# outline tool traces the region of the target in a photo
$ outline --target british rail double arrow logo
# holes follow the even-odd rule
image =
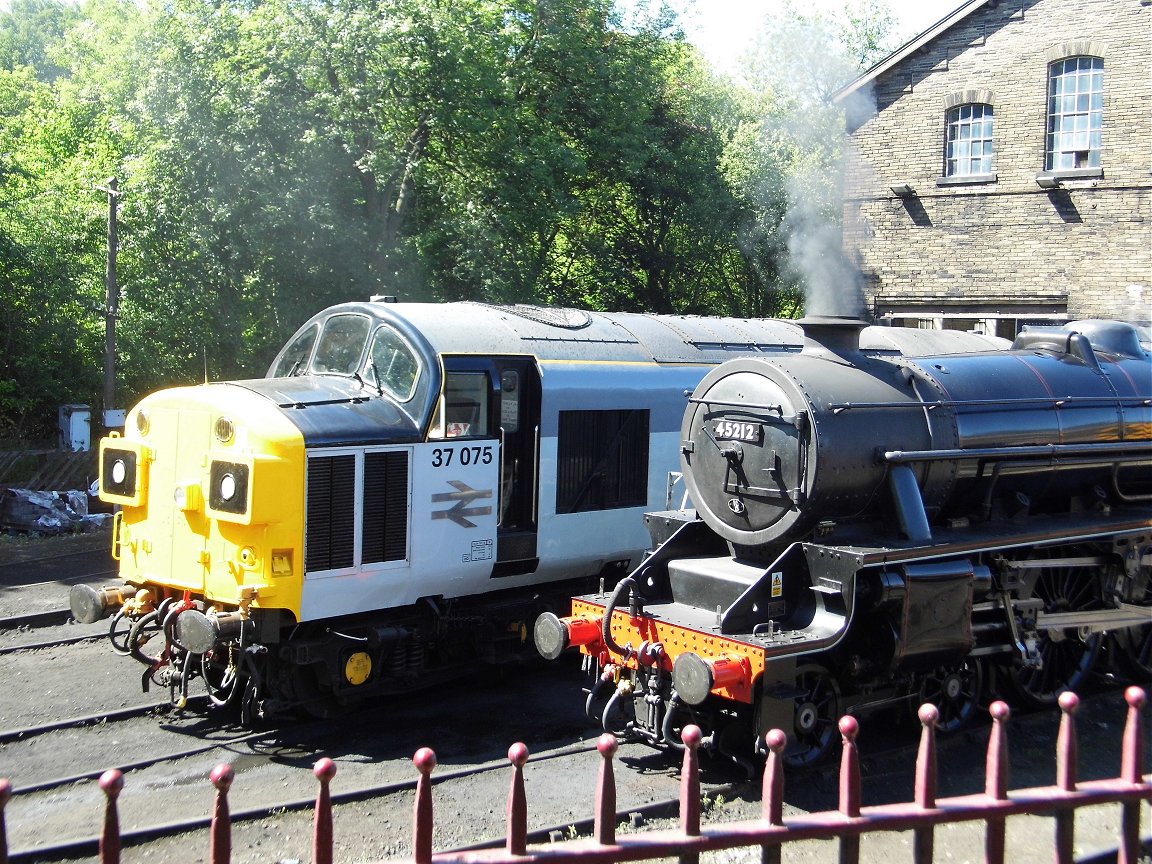
[[[463,527],[470,528],[477,526],[468,517],[484,516],[492,514],[492,506],[468,507],[469,504],[479,499],[491,499],[493,490],[477,490],[460,481],[447,481],[457,492],[434,493],[431,498],[433,503],[453,501],[454,505],[448,509],[432,511],[432,519],[448,519]]]

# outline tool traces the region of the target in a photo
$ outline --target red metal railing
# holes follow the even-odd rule
[[[1136,686],[1124,692],[1128,706],[1119,777],[1079,783],[1077,738],[1074,717],[1080,701],[1070,692],[1059,697],[1062,716],[1057,742],[1057,784],[1012,791],[1007,790],[1007,704],[995,701],[990,707],[992,725],[986,759],[985,793],[938,799],[935,730],[939,711],[929,704],[919,710],[922,729],[915,778],[914,800],[908,803],[861,807],[861,773],[856,741],[859,728],[853,716],[840,719],[842,742],[838,810],[783,817],[784,779],[782,757],[787,737],[778,729],[765,736],[769,751],[763,779],[762,816],[757,820],[702,826],[698,754],[702,734],[696,726],[685,727],[681,777],[679,830],[643,832],[616,837],[616,789],[612,763],[619,743],[608,733],[597,741],[601,762],[595,795],[594,828],[591,838],[530,847],[527,842],[527,806],[522,768],[530,756],[524,743],[514,744],[507,753],[513,769],[507,808],[507,840],[503,849],[434,854],[432,850],[433,808],[431,775],[436,766],[435,752],[423,747],[413,757],[418,776],[414,807],[413,860],[418,864],[523,864],[563,861],[587,864],[675,857],[685,864],[695,864],[703,851],[760,846],[764,864],[778,864],[782,845],[801,840],[837,840],[842,864],[860,862],[860,837],[877,831],[912,831],[914,864],[933,862],[935,827],[950,822],[984,822],[986,864],[1005,862],[1005,825],[1009,815],[1048,815],[1054,819],[1056,862],[1073,863],[1074,819],[1077,808],[1112,803],[1121,805],[1118,864],[1137,864],[1140,854],[1140,803],[1152,801],[1152,780],[1141,773],[1144,758],[1142,716],[1147,693]],[[315,808],[313,864],[331,864],[333,843],[330,783],[336,772],[335,763],[325,757],[313,767],[320,786]],[[228,864],[232,845],[227,794],[234,778],[231,766],[221,763],[210,774],[217,793],[210,833],[210,862]],[[98,781],[107,798],[99,855],[102,864],[119,864],[121,848],[116,801],[124,782],[120,771],[110,769]],[[13,791],[8,780],[0,780],[0,864],[9,864],[3,810]]]

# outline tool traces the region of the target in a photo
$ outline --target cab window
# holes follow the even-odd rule
[[[316,341],[319,328],[314,325],[298,335],[284,350],[269,377],[277,378],[294,376],[307,370],[309,357]]]
[[[317,349],[312,361],[311,371],[317,373],[332,373],[350,376],[357,372],[367,340],[370,322],[366,316],[345,314],[333,316],[327,319],[324,323]]]
[[[445,385],[432,425],[431,438],[485,437],[489,435],[489,384],[487,375],[481,372],[448,372]]]
[[[400,402],[408,402],[414,394],[419,370],[419,362],[414,352],[398,333],[389,327],[381,327],[376,330],[368,356],[363,376],[366,381],[380,388]]]

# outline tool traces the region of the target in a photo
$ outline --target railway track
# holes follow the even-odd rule
[[[107,638],[106,633],[93,633],[89,634],[44,641],[0,647],[0,656],[21,652],[49,649],[105,639]]]
[[[92,714],[72,717],[46,723],[0,731],[0,745],[18,741],[24,741],[50,733],[62,730],[130,719],[162,713],[168,706],[151,702],[150,703],[97,712]],[[203,702],[205,697],[192,697],[189,701]]]
[[[37,629],[65,625],[72,619],[71,609],[53,609],[45,611],[0,617],[0,631]]]

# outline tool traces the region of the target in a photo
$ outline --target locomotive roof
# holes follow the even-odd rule
[[[576,361],[609,359],[621,362],[714,363],[745,353],[799,351],[805,342],[800,326],[791,320],[601,312],[522,305],[499,305],[470,302],[418,303],[375,301],[340,304],[315,315],[312,322],[337,313],[360,312],[394,324],[403,331],[419,334],[434,352],[466,354],[531,354],[542,360]],[[919,353],[916,330],[897,334],[892,327],[867,327],[861,335],[861,349],[880,352]],[[950,334],[948,349],[943,351],[939,332],[925,337],[924,353],[948,353],[997,347],[990,338],[961,333]]]
[[[336,306],[328,312],[361,310],[384,320],[405,322],[424,337],[430,347],[438,353],[531,354],[543,360],[583,360],[654,361],[664,363],[716,362],[732,356],[733,352],[799,350],[804,342],[802,332],[795,323],[780,320],[610,313],[519,305],[504,306],[470,302],[440,303],[371,303]]]

